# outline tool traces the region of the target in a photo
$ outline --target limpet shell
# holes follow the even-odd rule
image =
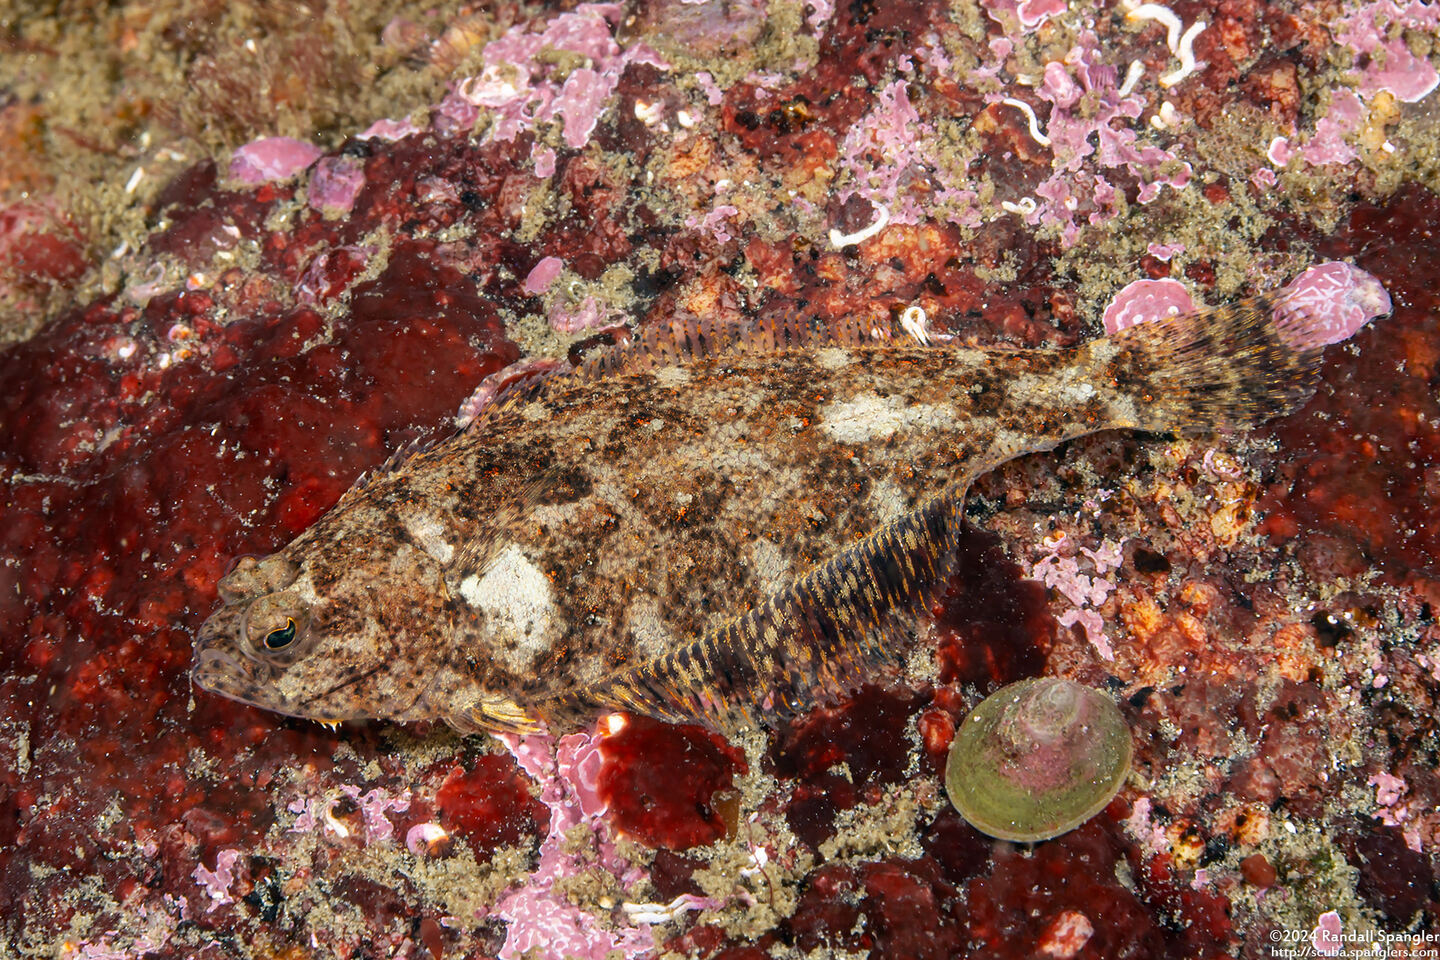
[[[1130,767],[1132,752],[1130,729],[1113,701],[1097,690],[1059,678],[1031,678],[1003,687],[982,701],[962,722],[950,747],[945,774],[947,793],[958,812],[973,826],[992,837],[1032,843],[1070,831],[1103,809],[1118,791]]]

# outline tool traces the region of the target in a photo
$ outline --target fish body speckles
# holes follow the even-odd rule
[[[1278,335],[1266,301],[1138,327],[1071,351],[984,350],[817,335],[778,323],[726,344],[703,328],[655,334],[637,348],[504,398],[461,433],[360,485],[298,539],[268,558],[245,561],[220,584],[225,603],[199,631],[194,678],[202,688],[281,712],[329,720],[442,718],[461,729],[528,729],[541,722],[564,726],[605,707],[726,722],[776,702],[800,707],[897,661],[908,620],[945,578],[969,480],[1009,458],[1104,428],[1191,429],[1261,420],[1304,397],[1319,351]]]

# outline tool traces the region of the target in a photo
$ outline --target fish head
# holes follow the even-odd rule
[[[217,584],[223,604],[197,631],[192,679],[199,688],[241,702],[288,715],[330,722],[376,718],[417,721],[436,715],[425,693],[446,670],[450,634],[438,568],[409,546],[355,550],[353,544],[327,547],[301,539],[279,552],[262,558],[244,558]]]

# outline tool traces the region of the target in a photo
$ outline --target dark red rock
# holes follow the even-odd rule
[[[1278,878],[1276,869],[1263,854],[1256,853],[1244,858],[1240,864],[1240,871],[1245,881],[1255,887],[1263,889],[1274,884]]]
[[[880,785],[899,782],[905,773],[908,751],[904,730],[920,699],[913,692],[865,686],[851,699],[833,707],[819,709],[781,729],[772,752],[772,761],[777,775],[798,781],[786,814],[792,829],[814,848],[833,832],[834,815],[857,804]],[[849,772],[843,776],[829,771],[843,762]]]
[[[747,949],[728,944],[726,935],[719,927],[708,924],[701,924],[690,928],[666,941],[665,948],[689,956],[697,956],[711,958],[718,956],[718,951]],[[759,950],[752,946],[749,950]],[[762,958],[765,952],[759,951]]]
[[[958,888],[966,881],[981,875],[987,870],[996,841],[982,834],[964,820],[948,803],[923,834],[921,842],[927,854],[939,864],[946,880]]]
[[[1238,796],[1270,804],[1283,796],[1289,809],[1307,815],[1314,815],[1321,800],[1321,792],[1309,772],[1324,766],[1329,755],[1327,723],[1322,694],[1316,687],[1286,681],[1258,722],[1262,734],[1255,754],[1237,765],[1229,786]]]
[[[295,288],[296,300],[303,304],[323,304],[335,299],[355,278],[364,268],[371,253],[364,248],[353,246],[343,246],[322,252],[313,259],[305,270]]]
[[[105,301],[64,316],[35,338],[0,354],[0,464],[15,494],[6,508],[0,550],[25,562],[0,565],[0,627],[11,640],[0,652],[6,677],[32,676],[48,697],[19,693],[8,714],[27,723],[34,762],[24,779],[7,784],[4,823],[15,824],[15,844],[0,849],[3,897],[23,895],[22,873],[44,863],[63,869],[108,857],[125,870],[128,837],[185,821],[189,841],[159,848],[167,893],[195,897],[194,862],[263,834],[274,820],[276,800],[266,788],[278,767],[316,763],[333,750],[334,736],[208,697],[187,712],[189,631],[214,604],[214,583],[234,555],[272,549],[316,519],[358,476],[407,439],[442,424],[477,381],[516,357],[488,302],[475,296],[467,278],[432,258],[429,246],[400,243],[380,276],[356,289],[350,310],[327,326],[309,310],[265,310],[220,324],[216,297],[204,291],[162,294],[142,309]],[[182,214],[167,234],[177,253],[229,221],[257,231],[262,207],[256,195],[225,201]],[[228,758],[224,777],[177,775],[192,750]],[[110,804],[123,813],[124,835],[96,833],[93,820]],[[179,193],[212,195],[202,175],[191,179]],[[374,749],[362,731],[350,735],[357,750]],[[0,912],[17,917],[8,899]]]
[[[941,630],[937,651],[941,682],[975,684],[984,694],[1013,681],[1039,675],[1055,637],[1056,621],[1050,613],[1044,586],[1023,578],[1021,568],[1004,554],[995,536],[968,528],[962,538],[957,569],[935,613]]]
[[[1278,540],[1293,540],[1318,531],[1358,543],[1372,567],[1397,579],[1413,568],[1433,575],[1440,570],[1440,525],[1430,522],[1440,451],[1440,333],[1433,321],[1440,299],[1432,279],[1440,269],[1440,250],[1433,241],[1434,225],[1440,221],[1440,197],[1412,183],[1385,203],[1359,205],[1351,216],[1346,230],[1321,244],[1321,257],[1354,257],[1356,264],[1380,277],[1394,301],[1394,315],[1363,330],[1345,347],[1330,347],[1322,371],[1323,384],[1311,404],[1271,429],[1287,450],[1296,452],[1282,464],[1259,505],[1265,512],[1264,530]]]
[[[942,958],[957,956],[965,934],[957,917],[955,891],[942,877],[935,861],[890,859],[860,866],[828,865],[813,873],[795,911],[786,924],[790,938],[798,949],[807,953],[822,948],[837,951],[869,950],[874,954],[887,957]]]
[[[1294,53],[1282,55],[1273,54],[1263,59],[1249,70],[1244,81],[1247,93],[1260,105],[1264,105],[1279,129],[1293,129],[1297,127],[1300,104],[1300,90]]]
[[[823,947],[833,951],[862,949],[865,940],[855,928],[860,917],[860,903],[863,887],[855,868],[844,864],[827,864],[814,871],[807,877],[806,886],[786,924],[790,939],[796,948],[807,954]]]
[[[1117,879],[1114,868],[1130,847],[1103,814],[1074,831],[1037,846],[1031,853],[1009,844],[996,844],[992,870],[966,884],[969,956],[1033,957],[1051,921],[1068,911],[1081,913],[1095,930],[1080,956],[1112,958],[1174,956],[1217,957],[1227,955],[1231,931],[1222,911],[1217,919],[1211,906],[1224,904],[1223,899],[1209,894],[1187,899],[1188,891],[1179,891],[1160,866],[1152,864],[1143,869],[1138,891],[1133,892]],[[1176,909],[1175,922],[1162,922],[1156,908]]]
[[[866,865],[860,872],[865,894],[859,909],[865,915],[868,939],[879,956],[911,957],[921,960],[941,960],[955,956],[967,940],[967,932],[960,924],[965,914],[954,907],[954,890],[942,879],[938,865],[927,859],[908,861],[894,859]]]
[[[795,784],[785,812],[787,822],[798,838],[815,849],[834,833],[834,821],[837,814],[853,807],[862,800],[860,792],[845,776],[829,772],[813,775]]]
[[[1213,285],[1215,278],[1214,264],[1206,261],[1195,261],[1186,266],[1184,273],[1187,279],[1206,287]]]
[[[1358,889],[1367,904],[1382,914],[1395,929],[1407,929],[1419,911],[1433,917],[1440,908],[1440,870],[1433,857],[1409,848],[1401,829],[1359,819],[1338,838],[1346,859],[1360,873]]]
[[[451,831],[469,841],[479,855],[502,845],[518,843],[536,836],[548,825],[549,814],[545,806],[529,792],[527,779],[511,757],[499,755],[487,755],[475,758],[464,766],[457,765],[452,768],[435,794],[435,806],[441,823]]]
[[[77,229],[54,211],[33,203],[17,203],[0,207],[0,291],[10,288],[33,292],[42,292],[57,286],[68,287],[81,277],[88,265],[81,237]]]
[[[1171,272],[1171,266],[1169,262],[1161,260],[1148,254],[1140,259],[1140,266],[1148,279],[1160,279],[1168,277]]]
[[[597,781],[597,793],[610,808],[614,827],[643,843],[680,851],[719,839],[735,829],[735,797],[729,794],[735,773],[744,769],[743,754],[701,727],[669,725],[644,717],[631,717],[621,732],[605,737],[601,749],[605,760]]]
[[[666,848],[661,848],[654,851],[653,859],[650,866],[650,880],[655,889],[658,899],[662,902],[668,902],[681,895],[702,895],[702,889],[693,879],[693,873],[704,865],[700,862]]]

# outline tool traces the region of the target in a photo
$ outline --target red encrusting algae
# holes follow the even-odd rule
[[[200,162],[159,195],[144,253],[152,266],[112,296],[74,305],[0,359],[0,814],[0,943],[82,956],[337,954],[494,955],[506,940],[502,922],[475,916],[525,873],[460,890],[450,863],[472,852],[481,877],[501,846],[520,863],[540,850],[545,818],[514,759],[420,728],[418,744],[380,725],[331,731],[190,693],[191,631],[215,605],[214,584],[235,556],[272,550],[314,521],[360,475],[412,439],[438,435],[480,380],[538,349],[553,316],[571,323],[586,296],[639,324],[685,311],[740,321],[760,312],[889,322],[918,304],[938,330],[983,342],[1072,344],[1097,332],[1085,317],[1133,278],[1183,278],[1212,297],[1325,260],[1348,260],[1385,282],[1395,314],[1327,351],[1320,394],[1303,410],[1247,440],[1095,439],[1011,465],[976,485],[960,569],[920,635],[938,650],[934,676],[872,686],[781,728],[752,767],[707,732],[636,720],[602,746],[610,822],[656,852],[647,867],[655,901],[713,894],[710,854],[764,826],[787,842],[714,913],[677,912],[661,939],[694,957],[760,958],[777,946],[915,956],[1263,956],[1269,931],[1339,910],[1346,930],[1404,929],[1437,908],[1435,740],[1440,690],[1436,525],[1428,521],[1440,478],[1434,230],[1440,199],[1415,182],[1382,192],[1369,139],[1376,130],[1404,152],[1421,111],[1384,115],[1378,91],[1353,118],[1309,94],[1334,38],[1309,12],[1246,2],[1176,13],[1209,22],[1194,46],[1205,67],[1162,94],[1152,78],[1176,65],[1159,26],[1099,16],[1082,44],[1063,14],[1009,36],[993,16],[957,25],[944,5],[858,4],[819,8],[793,32],[802,45],[766,60],[746,16],[720,23],[727,57],[747,57],[743,77],[630,62],[582,150],[564,143],[562,125],[498,141],[394,123],[399,139],[352,139],[331,154],[344,203],[305,204],[306,175],[246,188]],[[1016,679],[1056,673],[1113,691],[1135,729],[1138,779],[1090,823],[1029,850],[985,840],[942,803],[938,776],[957,721],[986,693]],[[1057,172],[1023,112],[995,95],[1030,103],[1040,132],[1083,69],[1101,91],[1121,86],[1131,60],[1143,61],[1142,115],[1113,119],[1108,136],[1138,135],[1193,166],[1184,187],[1176,169],[1084,171],[1092,211],[1068,219],[1059,189],[1030,217],[1022,195]],[[1116,658],[1104,662],[1042,584],[1021,579],[1038,543],[1055,529],[1091,549],[1126,539],[1113,590],[1099,605]],[[0,243],[0,284],[43,292],[77,281],[83,245],[59,215]],[[1287,169],[1242,143],[1215,163],[1198,136],[1224,141],[1226,116],[1264,114],[1301,145]],[[872,195],[921,212],[853,245],[828,245],[875,222],[874,203],[838,191],[871,174]],[[915,161],[900,171],[846,137],[857,128],[892,135]],[[875,841],[865,825],[902,798],[904,854]],[[430,823],[454,836],[449,846],[404,845],[410,829]],[[1049,101],[1013,78],[1054,61]],[[824,861],[840,833],[879,845]],[[740,802],[762,775],[778,784],[755,811]],[[564,268],[543,290],[525,281],[549,257]],[[564,83],[559,64],[535,62],[546,83]]]

